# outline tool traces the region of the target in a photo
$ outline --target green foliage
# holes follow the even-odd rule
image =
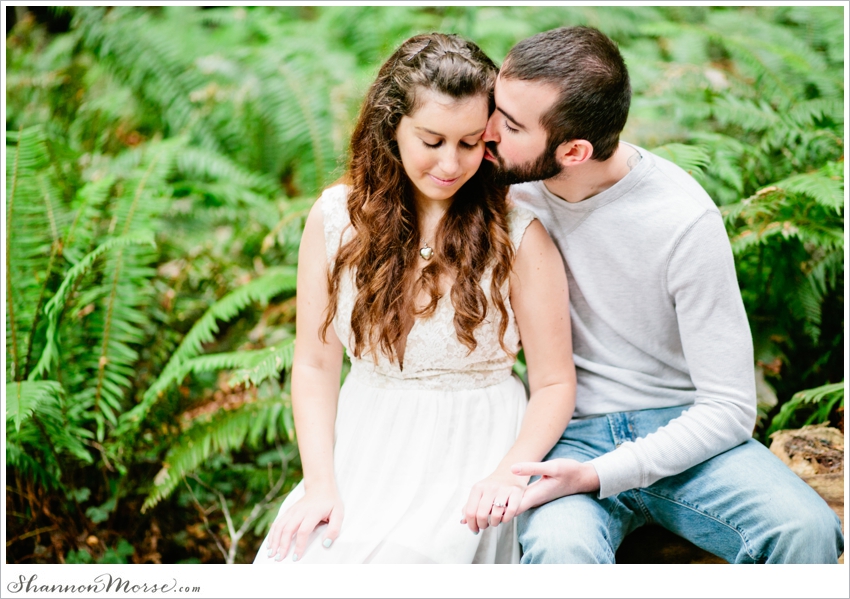
[[[19,433],[23,421],[31,417],[38,408],[61,395],[63,390],[60,384],[54,381],[41,381],[37,382],[26,382],[10,383],[6,385],[6,420],[13,420],[15,429]]]
[[[128,564],[128,558],[135,553],[135,549],[127,540],[122,538],[114,548],[107,548],[100,557],[94,558],[90,552],[84,549],[74,550],[69,551],[65,558],[67,564]]]
[[[145,418],[153,403],[171,384],[181,380],[192,371],[215,370],[226,368],[252,368],[256,365],[254,353],[243,353],[239,352],[215,356],[207,356],[202,359],[195,358],[201,351],[203,344],[213,341],[215,333],[219,332],[217,320],[228,321],[252,303],[267,303],[271,298],[287,291],[292,292],[295,288],[295,269],[284,267],[270,270],[259,278],[237,289],[211,306],[202,317],[198,319],[171,356],[162,373],[146,392],[141,402],[122,417],[122,427],[119,432],[124,435]],[[285,367],[283,362],[275,374]]]
[[[75,423],[65,421],[69,411],[62,386],[56,381],[24,381],[6,383],[6,461],[8,465],[50,489],[66,489],[62,479],[63,465],[70,459],[90,464],[93,460],[83,444],[92,434]]]
[[[710,162],[710,158],[706,151],[700,146],[682,144],[678,143],[669,143],[650,149],[653,153],[674,163],[690,174],[696,179],[700,180],[704,180],[704,171],[706,167]]]
[[[271,444],[280,439],[281,431],[289,436],[289,441],[293,440],[294,431],[290,403],[279,398],[266,401],[247,403],[233,410],[221,410],[209,418],[193,423],[178,439],[169,451],[164,460],[165,465],[154,478],[154,486],[142,507],[143,511],[152,507],[173,492],[187,475],[194,472],[213,455],[233,451],[246,445],[256,448],[263,444]]]
[[[838,383],[823,385],[816,388],[798,392],[788,402],[784,403],[779,411],[774,417],[766,433],[768,437],[776,431],[786,429],[793,423],[798,427],[814,423],[827,422],[832,411],[836,406],[844,407],[844,380]],[[810,412],[804,421],[799,422],[801,412]],[[794,423],[795,418],[799,421]]]
[[[53,35],[31,18],[22,19],[7,37],[6,284],[6,451],[16,535],[53,525],[63,531],[68,563],[114,563],[143,557],[139,548],[160,524],[172,523],[159,542],[173,545],[172,561],[189,561],[199,517],[210,540],[232,520],[251,523],[253,534],[262,536],[275,511],[251,515],[270,490],[287,490],[301,477],[295,449],[287,376],[293,353],[295,268],[302,224],[317,193],[342,173],[347,142],[361,100],[379,65],[398,43],[417,32],[446,31],[470,37],[499,63],[516,41],[555,26],[585,24],[600,28],[618,42],[628,64],[635,94],[624,137],[682,166],[706,188],[723,210],[760,365],[780,398],[770,428],[824,420],[843,402],[843,388],[823,384],[843,378],[844,195],[843,106],[844,41],[841,7],[765,6],[731,7],[380,6],[190,7],[81,6],[63,9],[72,19],[69,32]],[[112,535],[102,555],[76,543],[121,521],[140,524]],[[36,533],[8,547],[12,557],[50,554]]]

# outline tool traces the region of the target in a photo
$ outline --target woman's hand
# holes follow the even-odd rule
[[[461,524],[466,524],[472,532],[476,533],[491,526],[497,526],[501,523],[508,523],[517,513],[523,493],[529,477],[516,475],[508,472],[498,470],[473,486],[463,513]]]
[[[269,558],[276,556],[276,561],[280,561],[286,557],[294,536],[295,542],[292,560],[297,561],[303,556],[309,536],[320,523],[328,523],[322,543],[328,549],[339,534],[344,514],[343,504],[336,487],[310,491],[282,515],[277,518],[272,526],[269,536]]]

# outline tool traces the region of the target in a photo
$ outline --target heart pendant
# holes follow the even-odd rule
[[[426,261],[431,259],[433,255],[433,250],[427,245],[420,249],[420,256]]]

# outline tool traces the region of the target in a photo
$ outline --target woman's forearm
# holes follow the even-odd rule
[[[300,364],[296,361],[293,366],[292,393],[293,413],[305,484],[308,489],[335,485],[333,454],[334,432],[339,386],[339,375],[313,366]]]
[[[533,392],[530,399],[517,440],[500,462],[496,470],[509,472],[512,465],[517,462],[542,460],[559,439],[566,428],[573,414],[575,402],[575,384],[565,382],[549,385]]]

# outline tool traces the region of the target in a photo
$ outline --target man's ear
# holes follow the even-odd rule
[[[556,161],[563,167],[568,167],[582,164],[590,160],[593,154],[593,146],[589,141],[581,139],[575,139],[563,143],[558,146],[555,152]]]

